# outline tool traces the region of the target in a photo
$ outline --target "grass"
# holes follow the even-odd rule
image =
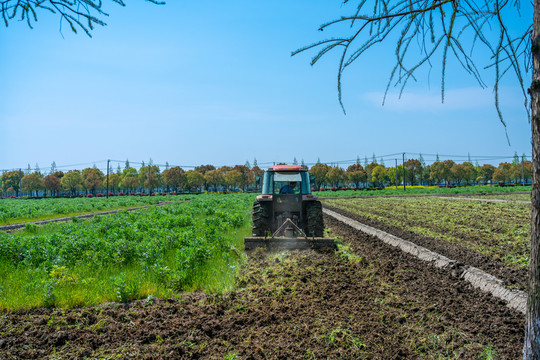
[[[243,250],[243,237],[249,235],[251,195],[201,196],[190,202],[115,214],[69,223],[40,226],[29,224],[22,230],[10,234],[0,233],[0,309],[9,311],[44,306],[53,306],[69,308],[106,302],[123,302],[152,296],[166,298],[174,296],[180,292],[202,290],[208,293],[224,293],[234,288],[234,281],[239,267],[245,260]]]
[[[474,201],[465,199],[461,200],[429,197],[413,198],[374,198],[364,199],[329,199],[324,201],[327,204],[384,224],[408,230],[420,235],[436,238],[453,244],[457,244],[481,253],[493,259],[499,259],[511,266],[528,267],[530,224],[530,205],[522,203]]]
[[[102,198],[57,198],[35,199],[6,199],[0,200],[0,225],[6,225],[34,221],[47,220],[62,217],[74,216],[94,212],[123,209],[155,204],[166,201],[170,201],[177,202],[195,197],[196,196],[184,195],[178,196],[168,195],[166,196],[133,196]]]

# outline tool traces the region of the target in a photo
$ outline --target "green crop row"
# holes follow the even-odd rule
[[[9,234],[0,232],[0,309],[16,309],[43,306],[55,306],[70,307],[112,301],[123,301],[150,296],[170,297],[181,291],[202,289],[209,292],[222,292],[232,287],[237,268],[243,261],[243,237],[249,233],[250,223],[250,206],[254,197],[249,195],[196,196],[189,202],[177,203],[130,212],[122,212],[105,216],[95,216],[91,220],[60,224],[50,224],[40,227],[29,223],[24,230]]]
[[[168,195],[166,196],[135,196],[123,197],[97,198],[72,198],[20,199],[5,199],[0,201],[0,225],[48,219],[56,217],[77,215],[91,212],[95,212],[157,204],[166,201],[179,201],[189,199],[195,196],[185,195],[178,196]]]
[[[480,201],[467,199],[456,199],[429,197],[401,198],[374,198],[357,199],[328,199],[324,201],[327,204],[384,224],[412,231],[417,234],[427,236],[458,245],[477,251],[494,259],[500,259],[511,266],[524,267],[528,265],[529,251],[530,221],[530,205],[525,203]]]

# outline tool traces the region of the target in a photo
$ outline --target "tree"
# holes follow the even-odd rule
[[[23,191],[28,193],[32,196],[34,191],[35,191],[35,195],[38,196],[38,192],[43,188],[43,182],[38,172],[34,172],[34,173],[27,175],[24,176],[21,180],[21,187]]]
[[[53,196],[57,194],[57,192],[61,190],[61,179],[53,174],[51,174],[46,176],[43,180],[43,184],[45,188],[45,189],[50,190],[49,191],[52,197]]]
[[[216,169],[215,166],[208,164],[206,165],[201,165],[194,168],[194,170],[202,174],[203,175],[207,172],[211,170],[215,170]]]
[[[76,33],[81,30],[91,37],[91,32],[96,25],[106,26],[105,22],[99,18],[108,16],[103,7],[102,1],[92,0],[61,0],[57,1],[51,0],[43,0],[39,1],[31,0],[0,0],[0,13],[7,28],[10,21],[14,21],[14,19],[26,21],[29,27],[32,28],[34,23],[38,21],[38,13],[46,11],[60,16],[61,23],[66,22],[72,31]],[[110,0],[114,3],[125,6],[124,0]],[[155,4],[164,4],[164,2],[153,0],[144,0]]]
[[[134,191],[139,185],[138,177],[138,173],[136,169],[131,167],[127,167],[122,171],[120,187],[125,190],[128,191]],[[129,165],[129,163],[126,164]]]
[[[496,168],[493,165],[489,164],[485,164],[480,167],[479,172],[479,176],[483,179],[483,183],[486,184],[493,179],[492,178],[494,172]]]
[[[503,184],[509,181],[511,176],[511,164],[507,162],[502,162],[504,163],[500,163],[496,170],[494,172],[492,177],[494,181],[498,182],[499,184]]]
[[[204,175],[197,171],[193,170],[190,170],[186,172],[186,175],[187,181],[186,185],[190,191],[194,188],[196,189],[200,189],[200,188],[204,183]]]
[[[464,173],[464,179],[467,185],[468,184],[474,182],[474,181],[477,177],[477,172],[476,168],[471,162],[467,161],[467,162],[462,163],[462,165]]]
[[[372,173],[373,169],[379,165],[379,164],[375,162],[371,162],[371,163],[364,167],[365,171],[366,171],[368,180],[371,182],[372,182]]]
[[[10,189],[15,192],[17,197],[19,196],[20,187],[20,183],[23,176],[24,176],[22,171],[20,170],[15,170],[13,171],[6,172],[0,177],[2,178],[2,182],[3,190],[7,192]]]
[[[360,164],[359,162],[359,158],[357,158],[357,163],[349,166],[346,171],[346,174],[348,181],[355,184],[356,188],[359,188],[359,184],[367,181],[367,174],[366,172]]]
[[[336,166],[329,169],[326,175],[326,182],[330,184],[335,187],[339,187],[345,178],[345,172],[340,166]]]
[[[120,185],[122,189],[124,189],[129,192],[134,191],[139,187],[139,184],[138,177],[134,177],[130,176],[123,179],[121,181]]]
[[[382,165],[377,165],[372,171],[371,176],[371,180],[373,184],[380,186],[384,186],[384,183],[387,179],[387,172],[386,168]]]
[[[530,161],[524,161],[523,165],[524,167],[524,176],[525,176],[524,180],[527,182],[531,180],[532,172],[532,162]]]
[[[430,167],[430,180],[435,182],[436,184],[440,184],[446,177],[447,171],[446,166],[443,162],[437,161],[435,161]]]
[[[422,165],[420,161],[416,159],[408,159],[404,164],[408,174],[408,180],[411,186],[414,186],[416,182],[417,177],[419,177],[422,171],[423,166]]]
[[[312,167],[309,171],[310,174],[314,176],[314,182],[315,186],[317,189],[321,188],[323,184],[324,184],[326,179],[326,175],[330,168],[327,164],[318,163]]]
[[[104,174],[99,169],[95,168],[87,168],[82,170],[83,185],[87,192],[94,194],[97,189],[102,187],[104,178]]]
[[[245,190],[247,186],[250,181],[250,168],[244,165],[235,165],[233,169],[234,170],[239,172],[241,176],[241,177],[237,185],[244,190]]]
[[[229,171],[225,174],[224,179],[225,184],[228,188],[233,190],[244,182],[242,175],[242,173],[238,170],[234,169]]]
[[[397,165],[397,167],[392,167],[387,169],[387,175],[391,184],[395,185],[396,183],[400,184],[403,180],[404,169],[402,165]],[[406,168],[405,169],[405,178],[409,178],[409,174]]]
[[[164,181],[167,186],[173,188],[177,192],[179,187],[183,187],[186,182],[186,178],[185,171],[180,167],[176,166],[169,169],[164,170],[163,175]]]
[[[459,186],[464,179],[465,177],[465,170],[462,164],[455,164],[449,169],[451,170],[452,178]]]
[[[222,184],[224,183],[224,176],[221,171],[217,170],[211,170],[205,173],[204,176],[204,180],[208,189],[209,186],[213,186],[215,191],[217,192],[217,187]]]
[[[110,190],[114,192],[117,189],[121,182],[121,176],[117,173],[112,173],[110,174],[109,175],[109,186]]]
[[[72,195],[75,195],[77,190],[81,188],[83,180],[82,176],[78,170],[72,170],[74,171],[70,171],[63,176],[61,180],[61,184],[63,189],[70,191]]]
[[[250,184],[254,185],[257,190],[262,186],[262,182],[264,174],[264,171],[257,166],[255,165],[251,168],[250,173],[251,173],[250,178],[251,182]]]
[[[159,186],[160,180],[160,171],[158,165],[150,165],[139,168],[139,183],[142,188],[148,188],[150,193],[152,193],[153,189]]]
[[[348,181],[355,184],[355,187],[358,188],[360,187],[360,183],[365,183],[367,180],[367,174],[363,169],[361,170],[355,171],[347,173],[346,173]]]

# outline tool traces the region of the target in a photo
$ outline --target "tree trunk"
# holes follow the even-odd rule
[[[532,188],[531,201],[532,205],[531,216],[531,246],[529,270],[528,293],[528,298],[526,319],[525,338],[523,354],[523,359],[540,359],[540,241],[540,131],[540,21],[540,0],[535,0],[534,5],[534,12],[532,41],[533,73],[532,83],[529,92],[531,97],[532,117],[531,121],[532,133]]]

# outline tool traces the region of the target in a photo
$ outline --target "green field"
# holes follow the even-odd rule
[[[196,195],[186,195],[176,196],[170,195],[160,196],[119,196],[107,198],[57,198],[35,199],[6,199],[0,200],[0,225],[4,225],[23,222],[50,219],[60,217],[70,216],[94,212],[129,208],[155,204],[172,201],[177,202],[193,198]]]
[[[493,259],[500,259],[508,264],[523,267],[528,266],[530,226],[530,205],[525,203],[480,201],[467,199],[453,199],[433,197],[404,197],[382,198],[373,197],[358,199],[326,199],[324,203],[384,224],[412,231],[417,234],[428,236],[454,244],[458,244],[486,255]]]
[[[12,310],[44,306],[72,307],[114,301],[124,302],[133,299],[148,297],[170,297],[182,291],[203,290],[210,293],[227,291],[233,287],[237,268],[244,262],[243,237],[248,235],[251,227],[250,214],[253,195],[245,194],[229,195],[202,195],[193,197],[190,202],[169,204],[164,206],[94,217],[90,220],[40,226],[28,224],[24,230],[11,233],[0,232],[0,310]]]
[[[486,185],[488,186],[469,186],[455,187],[451,188],[430,186],[430,187],[419,186],[407,187],[404,191],[402,186],[397,188],[393,187],[389,187],[379,190],[373,190],[361,189],[357,190],[319,191],[315,191],[314,194],[320,197],[341,197],[364,196],[412,195],[431,194],[431,195],[444,194],[479,194],[500,193],[531,192],[531,186],[523,186],[503,187]]]

